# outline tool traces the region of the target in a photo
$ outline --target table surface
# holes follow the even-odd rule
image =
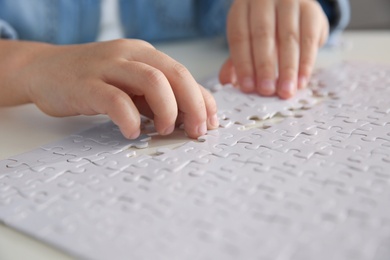
[[[0,160],[21,153],[25,152],[44,144],[61,139],[67,136],[89,128],[97,124],[107,121],[107,116],[82,116],[63,118],[55,118],[45,115],[33,105],[25,105],[11,108],[0,108]],[[324,48],[319,51],[316,68],[325,68],[341,61],[364,61],[384,63],[390,64],[390,52],[388,48],[390,44],[390,31],[347,31],[342,36],[340,46]],[[221,39],[204,39],[160,44],[155,46],[185,65],[192,73],[197,81],[217,73],[228,54],[227,48]],[[0,224],[0,259],[4,260],[19,259],[72,259],[66,255],[42,243],[8,228]]]

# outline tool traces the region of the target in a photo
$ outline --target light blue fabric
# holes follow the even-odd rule
[[[71,44],[95,41],[98,35],[100,20],[100,0],[0,0],[0,37],[7,39],[16,39],[49,42],[59,44]],[[121,21],[125,33],[125,37],[143,39],[151,42],[156,41],[205,36],[224,35],[227,15],[232,0],[119,0]],[[340,9],[334,10],[327,8],[328,17],[332,17],[337,22],[346,20],[340,18],[343,14]],[[336,3],[345,2],[349,0],[319,0],[322,4],[331,2]],[[335,26],[339,29],[344,28]]]
[[[98,32],[100,11],[100,0],[0,0],[0,20],[6,21],[17,33],[18,39],[48,42],[62,44],[78,43],[87,42],[95,40]]]
[[[225,30],[225,23],[232,0],[139,0],[120,0],[121,21],[124,27],[125,36],[129,38],[137,38],[152,41],[204,36],[223,34]]]

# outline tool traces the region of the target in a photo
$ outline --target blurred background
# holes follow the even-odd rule
[[[351,19],[349,25],[346,29],[390,29],[390,0],[350,0],[351,10]]]

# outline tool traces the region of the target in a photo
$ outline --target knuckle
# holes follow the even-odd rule
[[[132,48],[136,47],[141,48],[150,48],[154,49],[153,45],[152,45],[146,41],[138,39],[126,39],[120,38],[122,39],[116,39],[111,41],[111,42],[115,48],[119,48],[120,49],[124,48],[127,49],[131,47]]]
[[[128,48],[131,42],[131,40],[127,39],[114,39],[116,40],[112,40],[111,43],[113,48],[117,48],[120,49],[124,48]]]
[[[303,36],[301,40],[301,44],[306,50],[306,48],[310,48],[311,49],[316,47],[317,45],[318,47],[318,41],[314,34],[307,34]]]
[[[293,30],[288,30],[279,37],[280,41],[285,44],[298,44],[299,40],[299,36],[297,32]]]
[[[113,44],[118,45],[127,45],[130,41],[129,39],[119,38],[121,39],[116,39],[111,41]]]
[[[166,78],[164,74],[160,71],[156,69],[152,68],[150,68],[145,70],[145,79],[150,83],[148,84],[152,87],[156,87],[159,86],[165,82]]]
[[[138,39],[130,39],[132,40],[128,40],[130,41],[134,44],[141,47],[146,48],[147,48],[155,49],[155,47],[150,43],[146,41]]]
[[[260,76],[265,76],[265,77],[269,76],[270,77],[274,77],[274,73],[275,67],[274,63],[270,60],[256,64],[256,71],[259,72],[257,73],[262,75]]]
[[[246,34],[246,33],[243,32],[239,30],[235,30],[234,32],[230,32],[228,33],[228,37],[230,44],[237,45],[235,44],[240,44],[248,42],[248,38]]]
[[[254,27],[251,34],[253,39],[258,40],[265,41],[266,43],[273,44],[274,38],[275,37],[273,32],[268,28],[271,28],[266,26],[266,25],[258,25]]]
[[[126,100],[123,95],[116,91],[111,91],[107,93],[105,93],[105,95],[107,100],[110,105],[108,108],[112,107],[112,110],[122,109],[125,105],[126,104]]]
[[[281,68],[281,74],[283,74],[285,78],[294,78],[297,73],[297,68],[295,66],[291,65],[286,65]]]
[[[289,6],[293,5],[298,4],[299,1],[297,0],[280,0],[280,3],[284,5]]]
[[[172,67],[173,70],[175,75],[180,78],[185,78],[189,76],[190,74],[187,68],[183,65],[181,63],[175,62]]]

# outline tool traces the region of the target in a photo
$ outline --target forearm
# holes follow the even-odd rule
[[[29,84],[30,80],[27,75],[26,70],[33,60],[43,53],[45,49],[53,48],[53,46],[48,44],[35,42],[29,42],[9,40],[0,40],[0,106],[11,106],[23,104],[31,102],[28,92]],[[41,75],[32,75],[36,77]]]

